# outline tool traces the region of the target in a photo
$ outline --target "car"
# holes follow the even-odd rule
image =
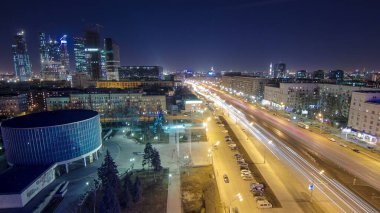
[[[226,138],[225,139],[231,138],[230,139],[232,138],[228,135],[224,137]]]
[[[238,164],[245,163],[245,160],[241,158],[242,159],[237,159],[237,162]]]
[[[236,144],[232,143],[227,146],[231,147],[236,147]]]
[[[241,157],[243,156],[239,153],[234,154],[234,157],[237,158],[237,157]]]
[[[232,139],[230,138],[225,139],[226,142],[232,142]]]
[[[260,200],[267,200],[265,196],[255,196],[254,198],[256,202]]]
[[[241,170],[241,174],[250,175],[252,175],[251,171],[246,169],[242,169],[244,170]]]
[[[248,164],[244,162],[245,163],[242,163],[238,162],[240,166],[244,166],[248,167]]]
[[[359,153],[360,153],[360,150],[356,149],[352,149],[354,152]]]
[[[343,147],[347,147],[347,145],[342,143],[338,144]]]
[[[144,152],[133,152],[134,155],[144,155],[146,153]]]
[[[223,133],[228,133],[228,130],[222,130]]]
[[[245,132],[246,131],[243,127],[242,131]]]
[[[333,138],[329,138],[330,141],[335,142],[337,141]]]
[[[244,165],[240,164],[239,167],[240,165],[240,169],[249,169],[248,165]]]
[[[224,173],[223,178],[225,183],[229,183],[229,179],[226,173],[225,175]]]
[[[252,175],[248,176],[250,175],[244,175],[240,177],[244,180],[248,180],[247,181],[249,180],[253,180],[253,176]]]
[[[253,192],[263,192],[264,190],[264,184],[256,183],[251,183],[250,186],[250,191]]]
[[[218,124],[219,127],[224,127],[224,124]]]
[[[258,200],[257,203],[257,208],[272,208],[272,204],[267,200]]]
[[[231,147],[229,148],[233,151],[237,151],[238,149],[238,147]]]

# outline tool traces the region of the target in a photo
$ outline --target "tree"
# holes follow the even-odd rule
[[[104,191],[103,198],[102,196],[102,201],[100,207],[100,211],[98,212],[107,213],[120,213],[120,205],[116,194],[113,187],[110,185],[106,185]]]
[[[137,175],[134,183],[133,192],[133,202],[137,203],[138,202],[139,202],[142,196],[142,188],[141,183],[138,177]]]
[[[151,144],[152,143],[147,143],[145,146],[144,150],[144,154],[142,163],[143,169],[145,165],[148,165],[148,167],[151,167],[151,161],[153,153],[153,148]]]
[[[131,186],[130,175],[131,174],[126,174],[124,181],[124,186],[123,190],[122,203],[123,208],[127,208],[126,209],[130,208],[132,199],[130,187]]]
[[[155,149],[153,149],[152,157],[151,162],[152,165],[154,169],[154,171],[160,171],[162,167],[161,164],[160,156],[159,152]]]
[[[102,183],[103,187],[104,188],[108,188],[106,187],[110,186],[116,191],[119,189],[120,185],[120,179],[119,181],[117,166],[110,154],[108,150],[107,151],[104,160],[100,168],[98,168],[98,176]]]

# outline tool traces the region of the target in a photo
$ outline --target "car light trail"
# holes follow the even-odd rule
[[[211,93],[208,89],[193,83],[190,83],[197,93],[214,102],[219,107],[225,110],[232,119],[243,127],[248,132],[256,138],[278,159],[282,158],[283,159],[309,182],[314,184],[316,188],[343,212],[378,212],[372,206],[334,179],[327,176],[301,156],[262,127],[248,120],[244,113],[240,111],[231,105],[227,104],[224,100],[218,97],[215,93]],[[236,103],[244,109],[246,108],[240,104],[242,103]],[[270,145],[266,142],[273,141]]]

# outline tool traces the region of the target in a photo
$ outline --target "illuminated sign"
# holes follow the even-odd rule
[[[185,104],[200,104],[203,102],[200,100],[192,100],[188,101],[185,101]]]
[[[97,48],[86,48],[85,51],[88,52],[95,52],[100,50]]]

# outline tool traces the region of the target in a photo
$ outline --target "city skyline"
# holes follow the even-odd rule
[[[59,7],[54,10],[48,10],[55,4],[50,2],[16,4],[20,8],[25,9],[23,16],[11,13],[15,3],[9,3],[3,7],[1,16],[8,21],[1,30],[0,47],[0,72],[13,72],[11,47],[13,36],[21,29],[25,30],[26,40],[32,64],[33,73],[38,73],[40,68],[38,48],[39,44],[38,33],[43,32],[58,37],[67,34],[71,68],[74,69],[73,36],[84,36],[84,30],[88,25],[99,24],[103,26],[101,38],[110,37],[119,43],[121,65],[149,64],[163,66],[165,70],[175,71],[185,69],[206,70],[213,66],[218,70],[257,71],[268,71],[270,63],[285,62],[291,71],[305,69],[309,71],[320,69],[330,70],[339,69],[350,71],[357,69],[380,70],[379,54],[377,50],[380,46],[377,40],[380,30],[375,27],[380,17],[376,12],[380,3],[373,1],[360,2],[350,1],[346,2],[324,1],[316,3],[278,0],[279,1],[257,1],[253,2],[243,1],[234,2],[224,1],[166,1],[158,3],[148,1],[130,2],[113,1],[105,3],[91,2],[91,7],[87,8],[89,1],[74,2],[69,0],[65,5],[76,4],[77,10],[71,11],[72,15],[64,19],[54,14],[60,14],[66,11],[68,7]],[[112,15],[107,14],[107,8],[114,8]]]

